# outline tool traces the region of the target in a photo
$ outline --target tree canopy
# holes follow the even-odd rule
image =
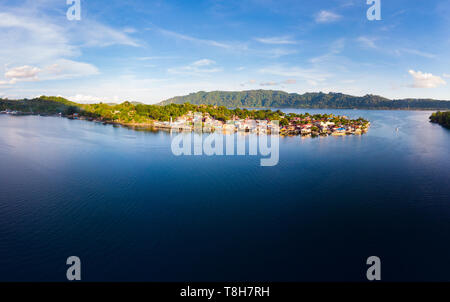
[[[450,128],[450,111],[443,112],[439,112],[439,111],[435,113],[433,113],[430,117],[430,121],[434,123],[437,123],[447,128]]]

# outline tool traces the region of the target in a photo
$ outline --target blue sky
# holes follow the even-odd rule
[[[392,98],[425,97],[450,100],[450,0],[381,0],[381,21],[368,21],[366,0],[320,0],[316,1],[284,0],[201,0],[192,1],[112,0],[81,0],[81,21],[68,21],[66,0],[3,0],[0,5],[0,96],[12,98],[46,95],[60,95],[79,102],[120,102],[126,100],[154,103],[170,97],[198,91],[268,89],[302,93],[315,91],[348,93],[356,95],[377,94]]]

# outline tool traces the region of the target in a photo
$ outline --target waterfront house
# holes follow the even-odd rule
[[[223,130],[224,130],[228,132],[235,132],[236,130],[236,128],[234,124],[228,123],[223,125]]]
[[[333,128],[333,130],[332,135],[337,136],[347,135],[346,134],[346,128],[342,127],[337,127]]]
[[[305,127],[301,129],[301,133],[302,135],[306,135],[311,134],[311,128],[310,128]]]
[[[292,132],[296,130],[296,126],[294,125],[288,125],[286,128],[286,130]]]

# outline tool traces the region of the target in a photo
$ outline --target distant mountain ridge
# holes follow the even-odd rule
[[[202,91],[184,96],[177,96],[161,102],[157,105],[165,105],[173,103],[178,104],[189,103],[197,105],[203,104],[208,105],[214,105],[230,107],[253,108],[319,108],[342,109],[428,109],[432,110],[437,109],[450,109],[450,101],[437,100],[431,99],[407,99],[393,100],[375,95],[366,95],[361,97],[337,93],[309,93],[301,94],[270,90],[250,90],[246,91],[218,91],[206,92]]]

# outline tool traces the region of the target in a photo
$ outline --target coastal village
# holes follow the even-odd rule
[[[70,119],[80,119],[109,124],[117,124],[126,126],[141,127],[147,127],[156,129],[176,131],[189,131],[212,132],[235,133],[278,134],[282,136],[300,136],[305,137],[332,136],[360,135],[367,132],[371,123],[361,118],[354,120],[344,116],[338,116],[331,114],[319,114],[315,115],[303,114],[284,114],[279,116],[279,120],[243,118],[236,115],[232,115],[230,120],[217,119],[207,112],[200,113],[191,111],[186,112],[188,113],[175,118],[170,117],[170,121],[163,121],[153,120],[149,123],[124,123],[104,120],[102,117],[98,118],[88,117],[78,113],[74,113],[70,115],[64,115],[60,113],[54,115],[59,116],[64,116]],[[17,111],[6,110],[0,112],[0,114],[17,115],[24,115],[33,114]]]
[[[246,133],[269,134],[279,134],[283,136],[293,136],[297,135],[306,136],[326,136],[330,135],[335,136],[356,135],[360,135],[367,132],[370,126],[370,122],[361,119],[355,120],[351,120],[344,116],[339,117],[337,119],[347,121],[344,123],[338,123],[333,121],[337,116],[331,114],[326,117],[314,118],[314,116],[298,117],[291,117],[287,125],[279,125],[279,121],[263,120],[257,120],[248,118],[242,119],[234,115],[230,121],[225,122],[213,118],[208,113],[200,114],[195,114],[189,111],[189,113],[174,120],[161,122],[156,120],[152,126],[161,129],[167,129],[179,131],[195,131],[200,130],[204,132],[222,131],[226,133],[241,132]],[[281,118],[286,119],[283,115]]]

